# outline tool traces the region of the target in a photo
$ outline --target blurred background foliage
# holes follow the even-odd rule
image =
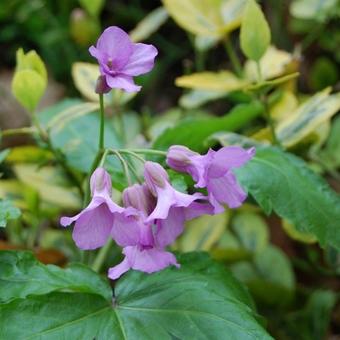
[[[92,262],[93,252],[80,252],[74,248],[69,231],[59,230],[58,219],[61,212],[77,210],[81,205],[84,181],[96,153],[98,124],[98,101],[92,90],[99,71],[87,48],[95,42],[103,28],[116,24],[129,32],[134,41],[146,41],[158,47],[159,53],[154,71],[136,81],[144,87],[138,95],[128,95],[115,90],[107,96],[106,144],[114,148],[152,146],[157,149],[165,149],[173,143],[185,144],[202,153],[210,146],[234,144],[268,146],[274,142],[263,112],[263,105],[270,112],[280,144],[287,150],[304,159],[309,168],[324,177],[335,191],[339,192],[340,142],[339,94],[340,34],[340,4],[338,0],[265,0],[260,3],[271,30],[271,45],[260,59],[263,81],[259,84],[255,61],[246,59],[241,49],[239,31],[245,0],[166,0],[162,1],[120,0],[111,1],[99,0],[11,0],[0,3],[0,94],[0,129],[25,128],[19,133],[3,133],[0,157],[0,197],[8,199],[0,202],[0,227],[9,225],[1,234],[0,248],[34,248],[41,261],[63,265],[68,261]],[[278,339],[335,339],[340,330],[340,308],[338,304],[340,255],[331,242],[319,248],[320,234],[295,223],[284,213],[279,216],[271,212],[273,204],[277,213],[285,205],[279,199],[271,201],[266,197],[274,194],[269,189],[261,198],[254,194],[242,208],[217,216],[205,216],[187,224],[186,231],[174,246],[177,251],[205,250],[229,267],[237,278],[247,285],[258,306],[259,312],[267,318],[270,332]],[[48,76],[47,90],[38,108],[40,124],[48,131],[52,148],[39,138],[30,123],[30,117],[14,100],[9,86],[16,64],[16,53],[19,48],[36,51],[46,65]],[[296,166],[294,175],[301,188],[320,184],[299,171],[296,160],[273,150],[263,156],[273,157],[284,171]],[[127,184],[120,163],[111,157],[105,165],[112,175],[116,198]],[[191,184],[186,177],[170,172],[171,181],[179,190],[187,191]],[[107,261],[111,263],[119,260],[118,249],[113,249]],[[313,210],[302,195],[305,205],[296,205],[297,209]],[[284,182],[279,189],[283,196],[289,198]],[[340,227],[339,220],[328,222],[334,230]],[[129,159],[139,176],[140,166]],[[247,184],[247,177],[240,172],[240,177]]]

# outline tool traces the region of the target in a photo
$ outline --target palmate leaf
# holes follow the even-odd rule
[[[277,148],[276,147],[257,147],[256,156],[245,166],[237,170],[237,175],[238,179],[241,183],[256,200],[266,213],[270,213],[273,209],[280,216],[286,219],[295,225],[298,231],[313,233],[322,245],[331,245],[340,250],[340,235],[339,231],[340,223],[340,199],[338,195],[330,189],[326,182],[312,171],[308,167],[303,160],[287,152],[285,152]]]
[[[107,299],[112,298],[112,292],[108,282],[103,279],[87,267],[80,264],[75,264],[66,269],[62,269],[53,265],[43,265],[35,259],[32,253],[23,251],[18,252],[12,251],[0,251],[0,303],[6,303],[17,298],[25,298],[31,295],[43,295],[54,291],[63,290],[97,294]]]
[[[0,334],[5,339],[118,339],[140,340],[159,339],[223,339],[227,333],[229,339],[271,339],[259,322],[248,293],[221,265],[215,263],[205,255],[192,253],[179,257],[181,269],[171,268],[149,275],[138,272],[129,272],[116,284],[114,301],[109,301],[98,295],[93,294],[56,292],[41,296],[33,296],[26,299],[18,299],[9,303],[0,305]]]

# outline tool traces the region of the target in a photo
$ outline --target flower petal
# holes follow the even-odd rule
[[[229,172],[222,177],[214,178],[209,178],[208,189],[209,197],[213,196],[219,203],[225,203],[231,208],[236,208],[240,206],[243,202],[246,199],[247,195],[238,183],[235,176],[232,172]],[[210,200],[213,205],[216,203]]]
[[[173,243],[178,236],[183,232],[184,228],[185,217],[184,212],[184,208],[180,208],[172,207],[169,211],[168,217],[164,220],[157,220],[157,226],[156,237],[155,235],[157,246],[162,248]]]
[[[157,49],[152,45],[138,43],[133,45],[132,53],[128,62],[125,66],[121,71],[121,73],[131,76],[137,76],[149,72],[153,68],[154,64],[154,60],[158,53]]]
[[[212,215],[216,213],[214,206],[210,203],[203,203],[193,202],[191,205],[184,209],[185,216],[185,220],[190,220],[196,218],[205,214]]]
[[[98,199],[97,197],[92,199],[88,206],[84,209],[78,214],[72,217],[61,217],[60,222],[60,224],[64,227],[66,227],[70,225],[74,222],[78,220],[84,213],[89,212],[96,208],[104,202],[106,200],[100,197]]]
[[[239,167],[243,165],[247,162],[254,156],[255,152],[255,148],[251,148],[247,150],[237,146],[227,146],[229,147],[224,147],[219,150],[215,153],[209,168],[208,177],[219,177],[224,175],[230,169]]]
[[[118,279],[121,275],[128,271],[131,267],[130,267],[128,259],[125,257],[123,261],[119,264],[114,267],[110,268],[109,269],[108,273],[108,277],[113,280],[114,280]]]
[[[92,210],[85,210],[80,216],[77,220],[73,232],[73,238],[78,248],[83,249],[94,249],[98,248],[102,246],[106,243],[110,233],[113,223],[114,216],[108,208],[104,203]]]
[[[126,76],[122,74],[118,74],[120,75],[114,76],[106,75],[106,81],[108,85],[112,88],[116,88],[124,90],[127,92],[136,92],[140,91],[141,87],[135,84],[131,76]]]
[[[123,253],[125,254],[132,269],[138,270],[149,273],[159,271],[171,265],[175,265],[176,267],[180,267],[176,260],[176,258],[172,253],[161,250],[154,248],[140,250],[138,247],[125,247]]]
[[[102,61],[106,63],[110,59],[112,65],[111,68],[115,70],[121,70],[128,62],[133,50],[133,44],[130,39],[128,34],[118,27],[112,26],[104,30],[98,41],[96,46],[98,50],[105,54],[108,59]]]
[[[135,245],[139,244],[140,236],[140,229],[139,225],[140,221],[139,222],[138,216],[131,215],[127,217],[124,213],[122,214],[116,214],[114,220],[113,226],[111,230],[111,235],[115,242],[119,245],[123,247]]]

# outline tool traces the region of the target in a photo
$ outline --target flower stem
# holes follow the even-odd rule
[[[103,94],[99,94],[100,110],[100,123],[99,140],[99,150],[103,150],[104,146],[104,98]]]
[[[94,271],[99,272],[111,247],[113,243],[113,241],[110,237],[109,239],[105,245],[99,250],[95,258],[91,267]]]
[[[240,63],[239,59],[232,45],[230,37],[226,37],[224,40],[224,43],[225,49],[227,53],[232,64],[234,70],[238,77],[242,77],[243,75],[242,67]]]
[[[117,157],[120,161],[122,165],[125,176],[128,182],[129,187],[130,186],[132,185],[132,181],[130,175],[127,163],[125,160],[117,150],[111,150],[112,153],[117,156]]]
[[[123,150],[119,150],[119,152],[129,151],[134,153],[147,154],[159,155],[166,156],[167,154],[167,152],[165,151],[150,149],[127,149],[129,150],[121,149]]]

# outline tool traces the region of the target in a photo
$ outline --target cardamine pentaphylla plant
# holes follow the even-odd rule
[[[111,237],[123,249],[124,261],[109,270],[108,278],[117,279],[130,268],[149,273],[159,271],[171,265],[179,266],[174,255],[166,250],[166,246],[172,244],[183,231],[185,221],[207,214],[218,214],[224,211],[223,203],[232,208],[238,208],[246,198],[246,194],[238,184],[232,169],[243,165],[252,158],[255,152],[254,147],[247,150],[237,146],[225,147],[217,151],[211,150],[205,155],[201,155],[183,146],[176,145],[169,148],[167,155],[167,164],[175,170],[190,173],[198,188],[206,188],[207,196],[198,192],[189,195],[178,191],[172,186],[166,170],[156,162],[146,161],[144,165],[144,175],[145,183],[131,185],[123,191],[123,208],[111,200],[112,185],[110,176],[103,167],[98,167],[91,176],[90,185],[92,199],[87,207],[74,217],[61,217],[61,224],[66,227],[74,222],[73,238],[79,249],[88,250],[103,247]],[[89,52],[98,59],[101,75],[98,80],[96,90],[101,96],[112,88],[119,88],[128,92],[140,90],[140,86],[135,85],[132,77],[152,70],[157,51],[154,46],[143,44],[133,44],[127,34],[118,27],[108,27],[98,39],[96,47],[91,46]],[[101,162],[105,162],[105,152]]]
[[[286,339],[321,340],[337,333],[337,295],[340,253],[339,153],[339,119],[340,97],[333,63],[339,56],[328,53],[326,58],[319,54],[335,45],[336,39],[326,39],[330,30],[336,34],[335,1],[288,1],[292,19],[271,1],[241,0],[163,0],[156,6],[140,1],[82,0],[71,6],[44,4],[43,11],[34,10],[34,26],[19,23],[30,33],[23,44],[15,40],[14,45],[28,46],[35,31],[37,52],[17,49],[11,92],[21,105],[27,123],[1,131],[0,170],[0,339],[96,339],[100,340],[199,339],[221,340]],[[4,17],[11,12],[23,13],[32,3],[4,5],[0,26],[6,33],[0,40],[7,44],[0,61],[12,61],[10,37],[19,38],[26,30],[11,31],[16,23],[2,27]],[[40,31],[36,21],[53,15],[53,30]],[[46,106],[56,82],[64,90],[52,105]],[[111,25],[110,21],[130,26],[139,16],[144,18],[129,32]],[[0,103],[0,126],[5,128],[3,114],[7,109],[7,90]],[[76,98],[68,98],[76,90],[81,94]],[[17,108],[8,117],[17,118]],[[310,32],[299,41],[303,31]],[[1,66],[0,87],[3,91]],[[11,140],[21,134],[22,140]],[[63,25],[69,21],[70,31]]]

